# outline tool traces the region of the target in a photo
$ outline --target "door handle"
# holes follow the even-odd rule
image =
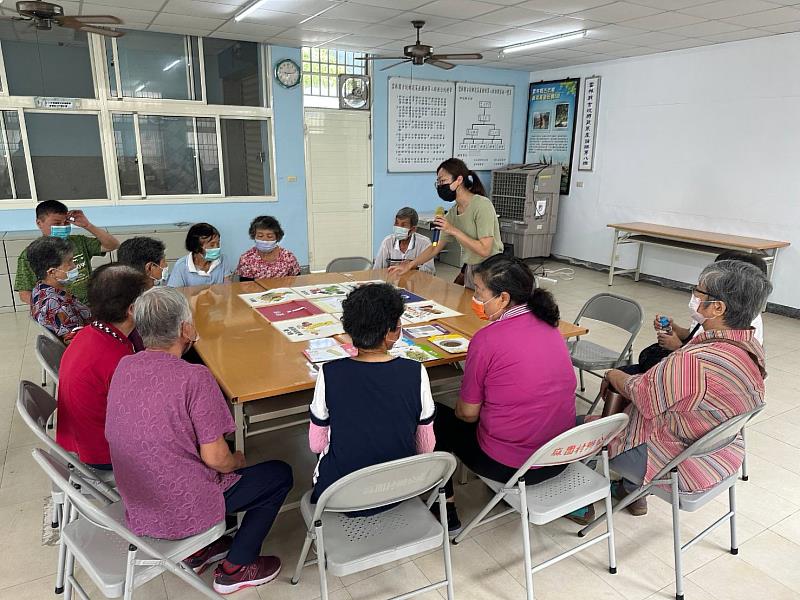
[[[367,209],[369,208],[369,204],[368,203],[364,203],[362,206],[362,208]]]

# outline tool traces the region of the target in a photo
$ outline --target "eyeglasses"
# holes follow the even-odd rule
[[[692,287],[692,293],[695,294],[697,293],[702,294],[708,297],[709,298],[714,298],[715,300],[719,300],[719,298],[702,289],[697,286]]]
[[[435,181],[435,187],[438,187],[442,185],[449,185],[453,183],[453,182],[452,178],[450,181],[443,181],[437,178]]]

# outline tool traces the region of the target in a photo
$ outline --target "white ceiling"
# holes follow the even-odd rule
[[[478,64],[489,67],[534,70],[561,67],[800,31],[800,0],[556,0],[269,0],[257,11],[238,23],[232,17],[253,0],[75,0],[60,2],[67,14],[112,14],[122,18],[129,28],[265,42],[288,46],[317,45],[361,50],[377,54],[394,54],[413,41],[412,18],[427,21],[421,39],[439,52],[483,52],[485,59]],[[590,30],[585,39],[537,48],[499,60],[497,50],[503,46],[583,29]],[[330,7],[329,11],[301,25],[301,21]],[[9,16],[15,12],[9,7],[0,7],[0,13]]]

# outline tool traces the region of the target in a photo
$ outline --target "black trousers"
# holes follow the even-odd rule
[[[268,461],[253,465],[237,471],[241,479],[224,493],[226,512],[230,514],[245,511],[245,515],[235,536],[227,558],[232,564],[245,565],[254,562],[259,555],[263,543],[285,499],[293,485],[292,467],[281,461]]]
[[[437,412],[434,424],[434,430],[436,438],[436,450],[446,451],[455,454],[470,470],[479,475],[496,481],[505,482],[512,477],[518,468],[505,465],[488,456],[480,447],[477,440],[477,423],[468,423],[457,418],[453,409],[437,403],[436,408]],[[547,480],[561,473],[567,466],[559,465],[530,470],[525,477],[526,485],[532,485]],[[449,499],[454,493],[452,479],[446,483],[446,494]]]

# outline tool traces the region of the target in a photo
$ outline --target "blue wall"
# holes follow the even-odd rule
[[[96,224],[102,226],[129,225],[186,221],[191,222],[208,221],[220,230],[225,253],[237,257],[251,245],[247,232],[250,221],[257,215],[266,214],[276,216],[286,233],[283,245],[296,254],[300,264],[308,264],[308,252],[302,96],[302,85],[288,90],[274,84],[273,97],[278,202],[236,202],[170,205],[145,203],[141,206],[86,207],[87,217]],[[25,230],[35,228],[33,209],[1,211],[0,230]],[[272,63],[288,57],[299,63],[301,59],[300,49],[272,47]],[[287,176],[297,177],[296,182],[287,182]],[[68,206],[77,207],[79,203],[69,201]]]
[[[374,219],[373,242],[375,253],[383,238],[391,232],[394,216],[398,209],[404,206],[410,206],[421,212],[433,212],[437,206],[444,204],[438,197],[434,188],[435,173],[387,173],[388,91],[388,77],[393,76],[410,77],[412,67],[404,65],[383,72],[379,69],[393,61],[377,61],[373,78],[373,152],[374,202],[373,215]],[[510,161],[519,163],[523,161],[527,108],[527,95],[530,76],[528,72],[467,66],[460,66],[448,71],[429,66],[413,67],[413,78],[511,85],[515,85]],[[490,172],[479,172],[482,181],[489,191]]]
[[[286,234],[283,245],[295,253],[301,264],[308,264],[308,246],[302,91],[302,85],[289,90],[273,84],[273,98],[277,184],[277,202],[236,202],[170,205],[144,203],[140,206],[111,206],[86,208],[87,215],[96,225],[105,226],[206,221],[215,225],[221,232],[224,251],[236,257],[251,245],[246,231],[252,218],[261,214],[271,214],[280,221]],[[422,212],[429,212],[442,203],[436,195],[433,184],[436,173],[387,174],[387,93],[389,76],[410,76],[409,67],[404,66],[381,72],[378,63],[373,82],[373,174],[374,180],[373,239],[375,252],[381,240],[391,232],[394,214],[402,206],[409,205]],[[529,72],[461,66],[450,71],[424,66],[414,68],[414,78],[437,79],[511,85],[515,86],[514,109],[512,121],[511,162],[519,162],[523,160]],[[34,228],[33,209],[3,211],[1,230],[22,230]],[[300,63],[300,49],[272,46],[272,64],[284,58],[291,58]],[[482,172],[480,176],[488,189],[489,173]],[[295,182],[287,182],[289,175],[297,178]],[[69,205],[76,208],[79,203],[73,202]]]

